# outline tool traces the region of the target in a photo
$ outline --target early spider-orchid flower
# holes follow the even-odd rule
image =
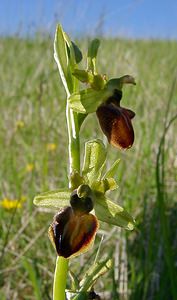
[[[43,193],[35,197],[34,202],[36,205],[56,208],[59,209],[58,213],[54,216],[53,221],[49,228],[49,237],[58,255],[67,258],[77,256],[87,251],[92,247],[96,233],[99,227],[99,221],[118,226],[131,230],[134,228],[134,219],[123,208],[109,199],[106,194],[109,190],[113,190],[118,187],[113,177],[115,173],[119,161],[118,159],[106,174],[102,174],[104,169],[106,157],[106,149],[103,143],[98,139],[86,143],[84,162],[81,175],[76,172],[71,175],[70,182],[72,183],[72,187],[68,189],[61,189]]]
[[[107,138],[109,143],[118,148],[126,149],[130,148],[133,144],[134,140],[134,132],[131,120],[135,115],[135,113],[129,109],[120,106],[120,101],[122,96],[122,92],[117,90],[115,90],[113,96],[109,97],[106,101],[97,108],[96,113],[99,120],[99,123],[104,134],[105,134]]]

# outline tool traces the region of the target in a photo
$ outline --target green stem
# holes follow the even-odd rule
[[[74,113],[69,107],[67,103],[66,112],[67,124],[68,128],[69,146],[68,148],[69,152],[69,168],[71,174],[74,171],[80,172],[80,148],[79,131],[78,118],[77,113]],[[67,277],[69,260],[64,258],[65,257],[57,257],[56,264],[54,279],[53,294],[53,300],[65,300],[65,293]],[[70,186],[70,181],[69,184]]]
[[[56,265],[54,277],[53,294],[53,299],[56,300],[65,300],[65,293],[66,283],[68,268],[68,264],[69,260],[64,258],[65,257],[58,256],[56,260]]]
[[[76,171],[80,173],[80,146],[79,131],[78,118],[77,113],[73,112],[73,110],[69,108],[68,104],[67,103],[66,113],[68,128],[69,146],[69,158],[70,174],[74,171]]]

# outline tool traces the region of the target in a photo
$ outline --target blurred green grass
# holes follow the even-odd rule
[[[173,84],[177,76],[177,41],[134,40],[109,39],[101,40],[101,47],[98,58],[98,71],[110,77],[117,77],[127,74],[134,75],[137,83],[136,87],[125,86],[122,105],[130,108],[136,112],[136,116],[133,122],[135,131],[135,143],[132,149],[126,152],[120,152],[108,145],[110,165],[117,157],[121,159],[118,174],[119,190],[114,199],[125,206],[135,216],[137,223],[137,227],[134,231],[129,233],[111,228],[102,224],[98,234],[94,249],[97,249],[102,233],[106,237],[101,247],[101,256],[108,252],[112,244],[112,256],[116,258],[114,272],[104,276],[95,289],[99,292],[109,291],[113,295],[110,299],[175,299],[177,285],[176,281],[177,267],[177,235],[176,174],[177,160],[176,156],[177,142],[175,136],[177,127],[175,121],[167,132],[163,153],[163,159],[159,165],[164,167],[163,183],[156,181],[156,164],[160,141],[164,131],[165,121],[169,121],[176,114],[177,100],[177,85]],[[1,258],[0,267],[0,299],[51,299],[52,291],[52,284],[55,261],[55,253],[47,237],[47,229],[52,219],[54,213],[50,210],[40,210],[33,206],[33,198],[38,193],[67,185],[67,140],[65,118],[65,95],[53,57],[53,41],[48,38],[21,39],[15,38],[0,38],[0,80],[1,84],[0,107],[1,112],[0,127],[0,199],[19,199],[25,195],[26,199],[21,209],[9,210],[0,207],[0,217],[1,221],[0,234],[0,253]],[[85,141],[95,137],[103,137],[94,113],[83,124],[81,141],[82,153]],[[85,255],[71,261],[71,269],[79,276],[78,265],[82,265],[82,271],[86,270],[93,258],[92,251]],[[88,39],[78,41],[82,49],[87,49]],[[166,109],[170,97],[171,101],[169,112],[166,120]],[[56,149],[52,150],[48,148],[49,143],[56,144]],[[163,189],[159,197],[158,184],[163,185]],[[167,229],[167,237],[164,233],[164,222]],[[27,168],[29,164],[33,166],[31,171]],[[161,203],[163,203],[163,217],[161,211]],[[29,262],[33,268],[28,268]]]

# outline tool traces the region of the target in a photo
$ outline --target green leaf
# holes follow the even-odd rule
[[[104,274],[112,268],[112,260],[108,258],[100,262],[98,262],[89,268],[89,269],[86,273],[84,277],[80,283],[81,289],[80,287],[80,291],[83,291],[88,290],[91,288],[98,278]]]
[[[75,111],[79,113],[83,113],[83,114],[95,112],[98,106],[103,102],[107,100],[107,98],[111,96],[112,95],[112,91],[107,89],[100,90],[98,91],[91,88],[87,88],[89,89],[85,89],[77,93],[73,93],[69,98],[69,104],[71,108]]]
[[[118,186],[115,180],[113,179],[115,178],[105,178],[105,179],[98,181],[94,181],[92,185],[92,189],[97,192],[102,193],[106,193],[106,191],[110,190],[114,190],[118,188]]]
[[[75,291],[78,290],[79,290],[79,281],[75,273],[70,270],[69,269],[69,273],[71,280],[71,290]]]
[[[68,56],[67,52],[66,43],[64,38],[64,34],[61,25],[58,25],[56,29],[54,44],[54,57],[56,62],[58,66],[59,72],[64,86],[67,91],[68,89],[67,85],[68,69]]]
[[[79,292],[74,298],[74,294],[72,298],[69,296],[72,295],[72,291],[70,295],[70,293],[68,294],[69,298],[67,299],[78,300],[88,300],[88,293],[85,291],[81,291],[83,292]]]
[[[115,176],[115,174],[117,171],[120,160],[121,159],[117,159],[110,168],[105,174],[103,178],[111,178]]]
[[[69,205],[69,202],[71,193],[69,189],[61,189],[57,190],[46,192],[40,194],[35,197],[33,203],[37,206],[47,207],[60,208],[64,207]]]
[[[100,180],[103,167],[104,167],[106,158],[106,150],[104,145],[102,141],[98,139],[94,139],[96,140],[93,140],[86,142],[85,147],[85,151],[84,162],[83,167],[82,174],[91,186],[92,182],[96,180]]]
[[[93,74],[97,73],[96,72],[96,59],[98,51],[100,45],[100,41],[97,39],[93,39],[95,40],[92,40],[89,46],[88,50],[87,65],[87,69],[92,71]]]
[[[106,197],[104,196],[100,196],[102,197],[97,197],[97,198],[94,205],[95,213],[98,219],[109,224],[110,224],[122,227],[128,230],[133,230],[135,223],[134,219],[133,218],[125,209],[111,201]]]

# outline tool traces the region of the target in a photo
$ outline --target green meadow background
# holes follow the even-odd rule
[[[177,184],[177,137],[177,122],[175,118],[177,111],[177,41],[106,39],[102,38],[98,58],[98,70],[110,78],[130,74],[136,78],[137,86],[124,86],[122,105],[136,111],[136,116],[133,122],[135,133],[135,142],[133,147],[127,151],[120,151],[108,145],[108,165],[120,157],[120,162],[117,174],[119,189],[111,195],[112,199],[125,207],[136,218],[136,229],[130,233],[101,223],[93,250],[70,261],[70,268],[80,279],[94,260],[101,240],[99,259],[109,256],[113,258],[113,268],[107,274],[103,275],[95,286],[95,290],[103,299],[166,300],[177,300],[177,204],[176,200]],[[67,186],[68,170],[67,162],[68,156],[65,111],[65,95],[53,57],[53,39],[36,35],[34,39],[21,39],[17,37],[0,39],[0,167],[0,300],[7,300],[47,300],[52,299],[52,285],[56,254],[48,238],[48,228],[56,211],[33,206],[33,198],[38,193]],[[85,141],[97,137],[104,139],[95,114],[91,114],[86,120],[82,128],[81,147],[82,155]],[[14,209],[4,207],[5,200],[17,200],[17,204],[21,203],[21,207]],[[82,50],[86,51],[89,39],[77,41]],[[71,281],[68,277],[68,288]]]

